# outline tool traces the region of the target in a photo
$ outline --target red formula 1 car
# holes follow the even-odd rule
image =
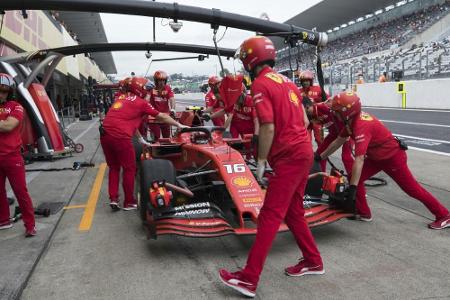
[[[256,221],[264,200],[265,188],[254,178],[255,165],[250,161],[245,160],[241,150],[247,148],[245,144],[250,143],[250,139],[228,139],[223,137],[224,127],[193,127],[183,129],[177,132],[174,138],[162,139],[142,151],[141,159],[138,163],[135,192],[139,205],[140,216],[149,233],[149,238],[155,238],[160,235],[173,234],[194,237],[211,237],[232,234],[242,235],[256,233]],[[306,218],[311,227],[330,223],[352,215],[353,205],[346,203],[344,195],[345,183],[340,175],[320,177],[322,174],[315,174],[310,181],[305,198]],[[322,199],[323,190],[330,195],[326,200]],[[284,231],[289,229],[283,224],[279,230]],[[270,169],[266,175],[270,176]]]

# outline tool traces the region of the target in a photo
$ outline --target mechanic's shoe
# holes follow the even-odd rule
[[[442,229],[449,227],[450,227],[450,214],[445,217],[438,219],[435,221],[427,225],[431,229],[439,230]]]
[[[8,229],[13,227],[13,224],[9,221],[4,222],[0,223],[0,230],[3,230]]]
[[[373,219],[371,215],[360,215],[359,218],[360,221],[367,222],[371,222]]]
[[[255,297],[256,293],[256,289],[258,287],[254,284],[249,282],[243,278],[242,272],[240,271],[235,272],[231,273],[224,269],[220,269],[222,270],[219,270],[219,275],[223,283],[228,286],[248,297]]]
[[[126,204],[122,209],[126,211],[135,210],[137,210],[137,206],[138,208],[137,204]]]
[[[33,237],[37,235],[36,228],[34,227],[30,229],[26,229],[25,236],[25,237],[29,238],[27,237]]]
[[[366,222],[371,222],[373,219],[371,215],[355,215],[350,217],[349,217],[346,219],[353,220],[354,220]]]
[[[314,265],[308,264],[303,258],[301,259],[300,259],[299,263],[293,266],[285,268],[285,274],[289,276],[298,277],[305,275],[320,275],[325,273],[323,266],[323,264],[318,265]]]
[[[111,209],[114,211],[119,211],[120,209],[119,205],[118,200],[111,199],[110,204]]]

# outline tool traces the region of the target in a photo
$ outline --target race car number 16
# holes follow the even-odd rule
[[[224,165],[224,166],[226,169],[228,174],[237,173],[241,173],[245,172],[245,165],[243,164],[235,164],[231,165]]]

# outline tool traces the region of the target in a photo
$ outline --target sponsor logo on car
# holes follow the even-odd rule
[[[208,209],[199,209],[195,210],[181,211],[175,213],[174,215],[177,216],[196,215],[205,214],[210,212],[211,211],[208,207]]]
[[[249,187],[253,184],[253,180],[247,177],[243,176],[239,176],[232,179],[232,183],[237,187],[243,187],[241,188]]]
[[[199,202],[201,203],[196,203],[185,205],[175,207],[173,208],[177,211],[183,211],[191,209],[202,208],[208,208],[210,207],[210,203],[208,202]]]
[[[248,198],[243,198],[243,202],[245,203],[249,203],[262,202],[262,198],[260,197],[252,197]]]

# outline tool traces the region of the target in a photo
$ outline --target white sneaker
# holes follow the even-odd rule
[[[13,227],[13,224],[10,222],[4,222],[6,223],[1,223],[0,226],[0,230],[3,230],[8,229]]]
[[[128,204],[122,208],[122,210],[127,211],[133,210],[137,210],[137,204]]]

